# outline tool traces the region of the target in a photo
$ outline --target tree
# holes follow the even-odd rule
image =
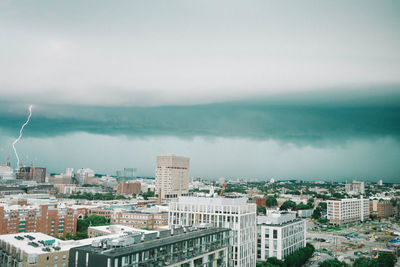
[[[377,266],[382,267],[394,267],[396,262],[396,258],[393,254],[385,253],[380,255],[379,256],[377,259],[375,259],[377,262]]]
[[[356,259],[352,266],[355,267],[367,267],[371,266],[371,267],[375,266],[374,264],[374,260],[369,258],[361,257],[357,259]]]
[[[265,214],[266,212],[266,207],[260,206],[258,206],[257,209],[257,213],[260,213]]]
[[[309,208],[313,208],[314,206],[314,198],[309,198],[307,204],[309,207]]]
[[[285,262],[286,266],[295,267],[300,267],[305,264],[306,261],[311,258],[315,250],[314,246],[312,244],[308,243],[307,242],[306,247],[296,251],[285,258]]]
[[[277,200],[274,196],[269,196],[266,201],[266,206],[269,207],[276,207],[278,205]]]
[[[285,210],[292,209],[292,210],[296,208],[297,204],[296,206],[296,203],[290,200],[285,201],[282,205],[281,204],[280,210]]]
[[[284,261],[280,260],[275,257],[271,257],[267,259],[267,263],[271,264],[273,266],[286,267],[286,265]]]
[[[320,218],[321,218],[321,209],[320,207],[316,207],[313,212],[313,213],[311,217],[312,219],[316,219],[316,220]]]
[[[327,203],[325,202],[321,202],[318,204],[318,208],[319,206],[322,210],[326,211],[327,209]]]
[[[310,209],[310,206],[302,203],[300,203],[294,208],[297,210],[303,210]]]
[[[324,261],[319,264],[319,267],[347,267],[348,265],[344,262],[342,262],[335,258],[336,259],[328,259]]]

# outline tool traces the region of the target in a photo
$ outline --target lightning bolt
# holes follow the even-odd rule
[[[15,153],[17,160],[17,170],[19,167],[19,162],[20,160],[17,151],[15,147],[15,144],[19,142],[22,137],[22,133],[25,126],[29,123],[32,113],[32,105],[30,105],[29,108],[29,115],[26,121],[22,126],[19,132],[19,135],[17,139],[12,143],[13,149]]]

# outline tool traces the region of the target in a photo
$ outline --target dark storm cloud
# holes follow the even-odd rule
[[[394,90],[383,93],[369,93],[364,90],[362,94],[357,91],[342,93],[306,93],[295,97],[291,96],[277,96],[266,99],[253,100],[203,105],[180,106],[142,107],[111,107],[51,105],[35,105],[30,125],[26,128],[24,133],[26,137],[49,137],[68,134],[75,132],[83,132],[106,135],[123,135],[135,137],[160,136],[174,136],[184,138],[191,138],[196,136],[209,137],[235,137],[257,139],[274,139],[299,143],[338,142],[354,139],[384,137],[390,136],[396,139],[400,137],[400,94]],[[0,126],[9,136],[14,136],[25,119],[24,106],[14,103],[2,103],[0,109]]]

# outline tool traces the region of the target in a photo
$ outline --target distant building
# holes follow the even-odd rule
[[[168,230],[157,233],[143,234],[139,233],[135,234],[129,234],[115,238],[104,238],[89,245],[79,247],[71,248],[69,255],[69,267],[111,267],[134,266],[179,266],[186,267],[193,266],[226,267],[231,266],[230,229],[214,228],[199,229],[189,227],[184,229],[181,228]]]
[[[365,194],[365,185],[363,181],[359,182],[360,181],[353,181],[350,183],[346,183],[345,186],[345,190],[347,194],[352,195]]]
[[[80,185],[85,183],[85,178],[90,177],[95,177],[95,171],[89,168],[81,168],[76,171],[76,178]]]
[[[296,217],[296,213],[292,212],[274,212],[267,216],[258,216],[257,219],[258,244],[257,259],[262,261],[266,260],[270,257],[275,257],[281,260],[285,259],[289,255],[306,246],[306,225],[305,221]]]
[[[4,182],[8,180],[15,180],[15,176],[12,168],[11,167],[9,162],[5,163],[0,162],[0,182]]]
[[[30,181],[35,181],[38,183],[45,183],[46,181],[46,168],[42,167],[20,167],[20,168],[17,174],[16,173],[16,178],[21,180]]]
[[[117,186],[117,194],[120,195],[126,195],[126,194],[130,195],[135,194],[139,194],[141,191],[141,183],[138,181],[132,181],[134,182],[129,181],[125,182],[126,181],[119,183]]]
[[[111,221],[112,224],[117,224],[124,225],[137,228],[144,228],[153,230],[158,229],[164,226],[168,225],[168,212],[162,211],[155,207],[151,207],[143,210],[127,211],[129,210],[121,211],[116,211],[112,214]]]
[[[383,181],[380,179],[377,183],[377,185],[382,186],[383,185]]]
[[[370,213],[369,208],[369,200],[361,197],[360,199],[353,198],[349,199],[335,199],[327,201],[327,217],[331,224],[341,225],[351,223],[358,221],[363,221],[368,219]]]
[[[371,200],[370,203],[370,214],[373,215],[377,216],[379,218],[387,218],[393,216],[393,206],[390,200]]]
[[[257,207],[266,207],[266,201],[268,197],[266,196],[258,197],[259,196],[252,198],[255,200]]]
[[[183,195],[188,195],[189,189],[189,169],[190,159],[185,157],[181,157],[173,155],[166,155],[162,156],[157,156],[156,170],[155,179],[155,184],[156,194],[161,194],[161,199],[165,199],[176,198]]]
[[[216,197],[212,198],[200,197],[185,197],[183,196],[178,198],[178,202],[171,202],[169,205],[169,211],[168,224],[170,227],[179,226],[189,226],[204,223],[210,223],[217,227],[231,228],[233,232],[233,253],[232,257],[233,261],[233,266],[253,267],[256,263],[256,205],[253,203],[247,203],[248,198],[228,198]]]

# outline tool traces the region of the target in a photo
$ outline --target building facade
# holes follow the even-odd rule
[[[53,236],[62,236],[68,233],[72,234],[76,234],[77,220],[78,216],[83,216],[84,212],[83,210],[79,210],[68,207],[59,207],[55,204],[51,205],[29,206],[0,206],[0,235],[7,234],[30,232],[39,232]]]
[[[181,267],[202,266],[217,267],[222,266],[229,267],[231,249],[230,244],[230,229],[212,228],[203,229],[187,228],[185,229],[172,229],[158,233],[146,234],[128,234],[119,238],[107,238],[107,236],[98,242],[94,242],[90,245],[72,248],[69,255],[69,267],[119,267],[128,266],[133,267],[146,266],[150,267],[163,266],[177,266]]]
[[[163,156],[157,156],[155,179],[155,186],[156,194],[161,194],[161,199],[165,199],[176,198],[182,195],[187,195],[189,191],[189,171],[190,159],[185,157],[181,157],[173,155],[165,155]]]
[[[250,266],[252,267],[256,265],[256,204],[248,203],[248,198],[224,198],[218,197],[214,198],[198,197],[179,197],[177,201],[169,203],[169,209],[168,224],[170,227],[181,226],[189,226],[204,223],[210,223],[217,227],[222,227],[232,229],[233,241],[232,243],[233,249],[232,257],[234,266]]]
[[[158,229],[161,227],[168,225],[168,212],[156,211],[158,212],[134,211],[115,211],[111,218],[111,224],[117,224],[124,225],[137,228],[144,228],[153,230],[154,229]]]
[[[368,219],[370,213],[369,210],[369,200],[361,197],[360,199],[353,198],[349,199],[333,199],[327,201],[327,217],[331,224],[341,225],[351,223],[358,221],[363,221]]]
[[[35,181],[38,183],[45,183],[46,177],[46,168],[42,167],[21,167],[17,173],[16,176],[17,179],[25,180],[26,181]]]
[[[257,260],[265,261],[270,257],[275,257],[281,260],[285,259],[285,257],[306,246],[306,225],[305,220],[296,218],[296,213],[288,212],[274,212],[267,216],[257,216],[257,230],[258,234],[257,247]]]
[[[357,181],[352,181],[351,183],[347,183],[346,181],[345,187],[345,191],[350,195],[366,194],[365,193],[365,184],[362,180],[361,182]]]
[[[22,234],[16,234],[0,235],[0,266],[5,267],[47,267],[45,266],[54,267],[67,267],[69,258],[69,250],[74,241],[68,242],[56,239],[53,237],[40,233],[26,233]]]
[[[126,195],[139,194],[141,191],[141,183],[137,181],[129,182],[124,182],[126,181],[119,183],[117,186],[117,194],[120,195]]]
[[[370,203],[370,214],[378,217],[379,218],[385,218],[392,217],[393,215],[393,206],[390,200],[371,200]]]

